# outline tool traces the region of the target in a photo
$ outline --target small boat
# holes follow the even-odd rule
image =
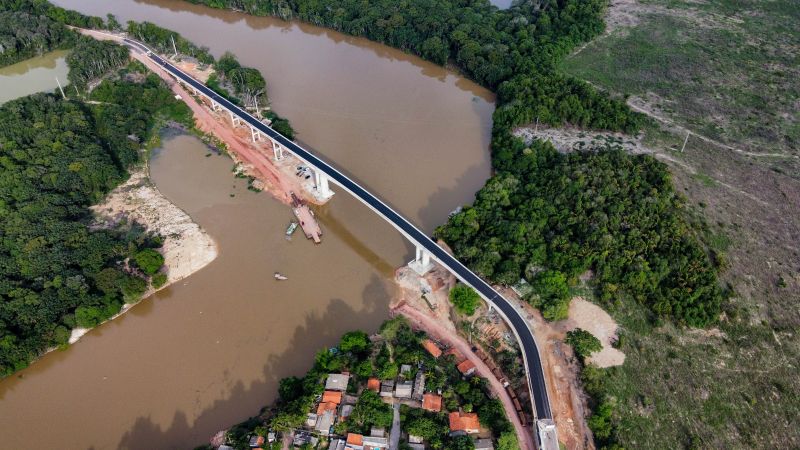
[[[287,228],[285,233],[287,237],[292,235],[296,229],[298,225],[298,223],[292,220]]]
[[[278,272],[275,272],[274,274],[274,278],[277,280],[286,280],[289,278],[283,275]]]

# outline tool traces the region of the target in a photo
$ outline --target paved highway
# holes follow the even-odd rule
[[[327,175],[330,179],[353,195],[389,222],[410,240],[427,251],[436,260],[464,283],[472,287],[486,300],[495,306],[513,330],[521,347],[532,397],[536,419],[552,419],[551,411],[540,357],[534,337],[520,311],[504,298],[486,282],[435,243],[432,239],[374,195],[363,188],[357,183],[307,150],[278,133],[242,109],[227,100],[156,54],[139,42],[129,39],[124,39],[125,43],[142,52],[172,75],[235,114],[245,122],[276,141],[306,163]]]

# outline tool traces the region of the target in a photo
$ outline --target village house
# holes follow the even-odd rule
[[[384,380],[381,382],[380,393],[380,397],[392,397],[394,392],[395,380]]]
[[[326,390],[341,391],[346,391],[348,385],[349,379],[349,374],[329,374],[326,383],[325,388]]]
[[[425,375],[423,370],[419,370],[415,378],[412,397],[414,400],[421,401],[423,400],[423,398],[425,387]]]
[[[367,383],[367,389],[375,392],[378,393],[380,392],[381,384],[380,380],[376,378],[369,378],[368,382]]]
[[[478,417],[476,413],[452,412],[449,415],[449,423],[451,436],[463,434],[471,434],[478,433],[480,426]]]
[[[429,339],[424,339],[422,342],[422,346],[435,358],[439,358],[442,354],[442,350],[438,346],[436,343]]]
[[[403,381],[396,384],[394,396],[399,399],[409,399],[412,397],[413,387],[413,383],[409,381]]]
[[[300,447],[304,445],[309,444],[312,446],[316,446],[319,440],[309,432],[305,431],[299,430],[295,432],[293,438],[293,445],[296,447]]]
[[[442,396],[436,394],[428,393],[424,394],[422,402],[422,409],[433,412],[440,412],[442,407]]]
[[[467,359],[458,364],[457,369],[465,376],[470,376],[476,371],[476,367],[474,363]]]
[[[255,435],[251,435],[249,439],[249,447],[254,448],[260,447],[265,443],[265,439],[263,436]]]
[[[330,441],[328,448],[328,450],[345,450],[346,445],[346,441],[343,439],[339,438],[335,438]]]
[[[360,434],[348,433],[346,443],[345,450],[379,450],[388,449],[388,439],[384,437],[368,436],[364,436]]]

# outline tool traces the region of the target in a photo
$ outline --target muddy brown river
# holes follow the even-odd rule
[[[96,328],[67,350],[50,353],[29,368],[0,383],[0,448],[58,447],[71,449],[152,448],[189,448],[206,442],[214,432],[259,412],[259,408],[273,400],[279,378],[306,371],[316,351],[334,343],[341,333],[358,328],[372,331],[387,317],[393,269],[412,257],[412,249],[395,230],[345,192],[339,191],[328,205],[317,209],[325,235],[318,247],[296,234],[291,242],[283,236],[292,211],[263,194],[252,193],[231,174],[231,159],[213,155],[193,136],[169,136],[151,160],[151,175],[159,190],[193,217],[219,244],[220,256],[203,270],[142,302],[122,317]],[[57,0],[56,4],[100,17],[112,12],[120,20],[147,20],[175,30],[218,56],[229,49],[245,64],[260,69],[266,78],[273,109],[291,120],[300,140],[359,180],[430,233],[455,207],[471,201],[490,173],[489,144],[493,95],[466,79],[393,49],[311,26],[205,8],[178,1],[113,1]],[[290,280],[277,283],[272,277],[274,270],[286,274]]]

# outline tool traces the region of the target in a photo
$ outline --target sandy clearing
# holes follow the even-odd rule
[[[625,354],[611,345],[616,341],[618,326],[612,317],[599,306],[577,296],[570,302],[568,319],[557,324],[566,332],[578,328],[588,331],[600,340],[603,346],[602,350],[588,358],[587,362],[602,368],[621,365],[625,362]]]

